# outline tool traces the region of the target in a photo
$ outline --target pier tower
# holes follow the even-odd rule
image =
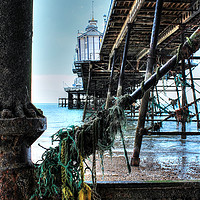
[[[100,51],[103,34],[98,30],[97,22],[98,21],[94,19],[94,15],[92,13],[92,19],[89,20],[84,32],[80,32],[78,31],[77,39],[76,52],[76,59],[73,66],[73,73],[77,74],[79,78],[83,79],[83,88],[79,88],[75,87],[65,88],[65,90],[68,94],[68,108],[81,108],[83,107],[79,105],[82,105],[87,104],[88,101],[90,106],[94,108],[95,106],[96,108],[96,103],[94,102],[98,102],[98,96],[100,99],[101,95],[101,94],[98,93],[99,89],[96,87],[97,83],[93,81],[91,83],[88,75],[91,68],[92,69],[94,65],[98,65],[100,61]],[[90,86],[89,88],[86,83],[90,82],[93,88],[97,88],[96,90],[91,93],[90,90]],[[103,93],[101,89],[101,93]],[[80,97],[81,94],[81,99]]]
[[[89,22],[89,23],[85,30],[85,32],[78,32],[77,43],[76,51],[77,57],[77,61],[87,61],[92,60],[92,61],[96,60],[100,60],[100,56],[99,55],[102,37],[102,34],[99,30],[98,32],[97,22],[98,21],[93,18],[87,22]]]

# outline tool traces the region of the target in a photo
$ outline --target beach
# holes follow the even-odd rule
[[[155,160],[152,163],[151,159],[141,158],[141,162],[139,167],[131,167],[131,173],[128,172],[126,161],[124,156],[119,153],[115,153],[112,158],[108,154],[104,156],[104,174],[102,171],[101,163],[101,159],[97,155],[96,164],[97,169],[96,172],[97,181],[167,181],[196,180],[200,180],[200,167],[199,162],[194,162],[188,163],[185,158],[181,158],[179,163],[169,162],[160,162]],[[91,172],[87,169],[85,176],[85,181],[91,181]],[[91,161],[86,162],[92,167]],[[129,153],[129,159],[131,156]],[[92,160],[92,156],[90,159]]]
[[[120,136],[116,136],[114,147],[112,151],[112,161],[110,157],[109,152],[105,152],[103,162],[104,160],[104,176],[102,172],[101,161],[98,155],[96,156],[97,176],[97,181],[140,181],[169,180],[196,180],[200,179],[200,140],[200,136],[189,136],[183,141],[180,136],[176,135],[171,136],[144,136],[143,139],[140,156],[141,161],[139,167],[131,167],[131,172],[129,175],[124,155],[124,151]],[[37,107],[41,108],[44,112],[44,114],[47,118],[47,129],[40,138],[36,141],[32,147],[32,159],[34,163],[41,159],[42,153],[46,150],[37,145],[39,143],[46,148],[52,147],[51,139],[51,135],[59,130],[68,126],[81,124],[83,110],[75,110],[77,109],[68,110],[68,108],[59,108],[57,104],[38,104]],[[134,142],[136,122],[128,122],[127,129],[124,134],[126,147],[128,153],[129,161],[132,155]],[[162,127],[161,131],[179,131],[181,127],[175,123],[169,122],[165,122]],[[187,131],[198,131],[195,123],[187,123],[186,128]],[[91,173],[86,169],[85,180],[87,181],[91,181]],[[91,166],[91,160],[86,162]]]

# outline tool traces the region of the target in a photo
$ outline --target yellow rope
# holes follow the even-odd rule
[[[85,183],[84,182],[84,169],[83,162],[83,158],[80,154],[80,164],[81,178],[82,182],[81,186],[81,190],[79,191],[77,200],[91,200],[91,188]],[[61,173],[62,189],[62,200],[75,200],[75,198],[71,190],[70,189],[66,184],[67,174],[66,175],[66,170],[62,165],[61,169]],[[61,156],[61,160],[63,164],[65,164],[66,146],[66,141],[62,141]]]
[[[72,192],[68,186],[66,185],[66,181],[67,177],[66,170],[62,165],[61,168],[61,173],[62,189],[62,200],[74,200],[74,197]],[[61,162],[64,164],[66,164],[66,158],[65,160],[66,150],[66,141],[63,140],[62,142],[61,155]]]
[[[79,192],[78,200],[91,200],[91,188],[85,183],[84,182],[84,169],[83,162],[83,158],[80,153],[80,168],[81,174],[82,184],[82,188]]]

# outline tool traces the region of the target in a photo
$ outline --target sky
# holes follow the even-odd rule
[[[75,53],[75,49],[77,41],[77,31],[84,31],[88,24],[88,20],[92,18],[92,0],[72,0],[74,1],[66,0],[34,0],[33,29],[32,63],[32,103],[57,103],[59,97],[66,97],[63,87],[65,85],[71,86],[75,77],[76,77],[72,72],[72,65],[74,61]],[[98,20],[98,26],[100,31],[103,31],[104,23],[104,18],[103,16],[108,14],[110,4],[110,0],[94,0],[94,18]]]
[[[88,24],[88,20],[92,18],[92,0],[34,0],[33,11],[34,11],[33,20],[33,36],[32,59],[32,103],[57,103],[59,97],[66,97],[66,92],[64,92],[64,86],[71,86],[76,76],[72,72],[72,65],[74,61],[75,53],[75,49],[77,42],[77,35],[78,31],[85,31],[85,29]],[[94,18],[98,20],[98,24],[99,30],[103,32],[104,22],[104,15],[107,15],[110,5],[111,0],[94,0]]]

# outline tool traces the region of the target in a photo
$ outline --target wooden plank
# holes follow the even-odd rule
[[[128,15],[126,16],[128,16],[126,20],[127,21],[125,21],[120,33],[117,38],[115,44],[114,44],[110,54],[110,57],[112,57],[114,53],[114,50],[118,48],[125,36],[128,29],[128,23],[132,23],[134,19],[135,19],[137,14],[145,1],[146,0],[135,0],[135,1]]]

